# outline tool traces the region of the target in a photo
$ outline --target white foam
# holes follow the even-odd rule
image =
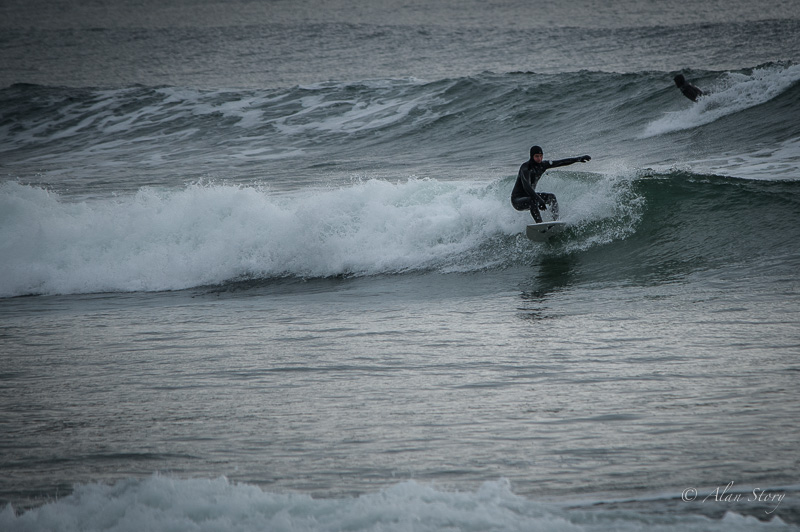
[[[45,190],[8,181],[0,186],[0,297],[37,294],[175,290],[245,278],[357,276],[416,271],[472,271],[513,262],[520,250],[503,248],[502,239],[518,237],[530,221],[529,213],[513,211],[508,198],[513,181],[503,179],[493,183],[453,182],[411,178],[397,183],[372,179],[334,188],[311,188],[278,194],[256,187],[198,184],[175,190],[144,188],[131,196],[72,202]],[[605,219],[615,220],[615,230],[602,238],[620,238],[620,227],[631,229],[634,220],[624,212],[632,206],[622,179],[579,180],[554,174],[547,182],[562,204],[562,219],[580,228]],[[588,237],[575,244],[585,246],[597,243]]]
[[[648,124],[640,138],[651,137],[677,131],[692,129],[715,121],[721,118],[764,103],[778,96],[800,80],[800,64],[787,67],[774,66],[755,69],[750,75],[735,73],[729,73],[714,86],[707,88],[707,94],[699,98],[697,103],[679,111],[669,112],[662,117]]]
[[[182,480],[156,475],[143,480],[124,480],[112,485],[92,484],[78,486],[71,495],[16,516],[9,505],[0,512],[0,529],[10,532],[61,531],[170,532],[227,530],[241,532],[281,531],[302,532],[338,530],[384,532],[470,531],[547,532],[638,531],[644,529],[660,532],[695,530],[727,532],[767,530],[797,530],[776,519],[766,522],[732,513],[716,520],[694,515],[676,515],[672,512],[645,514],[630,510],[566,510],[554,504],[543,504],[514,494],[506,480],[487,482],[474,491],[448,491],[411,481],[400,483],[379,491],[357,497],[318,499],[302,494],[266,492],[253,485],[231,483],[226,478]]]
[[[489,235],[514,233],[518,229],[506,201],[485,193],[485,186],[413,180],[397,184],[375,180],[337,189],[310,189],[276,196],[257,188],[214,185],[194,185],[181,190],[141,189],[135,196],[71,203],[51,192],[10,182],[0,185],[0,296],[36,293],[82,293],[108,291],[169,290],[216,283],[241,277],[364,275],[438,267],[449,259],[478,245]]]

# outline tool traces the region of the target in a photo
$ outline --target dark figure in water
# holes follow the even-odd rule
[[[538,145],[530,148],[530,159],[521,165],[511,197],[511,202],[514,208],[520,211],[530,209],[531,215],[537,223],[542,223],[542,218],[539,210],[546,210],[549,205],[554,220],[558,218],[558,205],[555,194],[535,192],[536,186],[545,171],[551,168],[569,165],[578,162],[586,162],[592,159],[589,155],[553,161],[543,161],[543,151]]]
[[[698,97],[703,95],[703,92],[697,87],[687,82],[682,74],[679,74],[674,77],[674,81],[676,85],[686,97],[695,102],[697,101]]]

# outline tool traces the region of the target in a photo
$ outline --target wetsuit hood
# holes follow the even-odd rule
[[[531,147],[530,152],[530,154],[531,160],[535,154],[543,154],[542,148],[538,146],[535,145]]]

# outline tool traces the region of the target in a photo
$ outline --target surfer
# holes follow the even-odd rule
[[[542,223],[542,218],[539,210],[546,210],[549,205],[554,220],[558,218],[558,203],[555,195],[550,193],[536,193],[535,189],[544,172],[549,169],[573,164],[577,162],[587,162],[592,159],[589,155],[552,161],[544,161],[542,148],[538,146],[532,146],[530,150],[530,159],[521,165],[515,185],[511,195],[511,202],[514,208],[520,211],[530,209],[531,215],[537,223]]]
[[[686,81],[685,77],[681,74],[679,74],[674,77],[674,81],[676,85],[686,97],[695,102],[697,101],[698,97],[703,96],[703,91],[697,87]]]

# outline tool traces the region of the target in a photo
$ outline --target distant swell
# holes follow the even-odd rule
[[[381,79],[347,83],[330,82],[280,89],[208,90],[180,87],[137,87],[109,90],[16,85],[0,90],[0,150],[6,175],[30,182],[38,181],[61,193],[79,194],[87,187],[92,194],[131,193],[150,185],[180,187],[199,179],[221,179],[235,183],[269,182],[269,186],[284,190],[359,177],[397,176],[441,176],[445,172],[453,178],[487,179],[494,170],[513,175],[532,144],[543,145],[548,157],[559,158],[587,152],[595,158],[586,171],[612,174],[621,163],[635,168],[660,167],[667,164],[690,164],[729,176],[766,179],[800,179],[800,131],[795,117],[800,88],[800,65],[775,63],[733,72],[686,72],[708,92],[697,104],[689,103],[672,84],[671,73],[645,72],[630,74],[587,72],[552,74],[521,72],[429,81],[414,79]],[[769,155],[769,167],[759,164]]]

